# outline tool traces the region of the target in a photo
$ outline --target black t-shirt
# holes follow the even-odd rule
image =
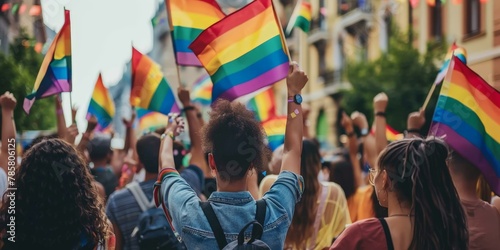
[[[94,177],[95,180],[103,185],[104,189],[105,189],[106,197],[109,197],[110,194],[113,193],[118,185],[118,179],[111,168],[111,167],[107,166],[105,167],[99,167],[91,169],[91,172]]]

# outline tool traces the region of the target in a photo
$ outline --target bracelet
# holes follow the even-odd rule
[[[347,137],[352,137],[356,135],[357,134],[353,131],[348,133],[347,132]]]
[[[290,114],[291,118],[295,118],[300,112],[299,113],[298,109],[296,109],[291,113]]]
[[[361,134],[361,137],[367,136],[369,133],[368,128],[364,128],[360,130]]]
[[[195,110],[195,107],[193,106],[185,106],[182,110],[183,113],[187,112],[185,111]]]
[[[406,133],[415,133],[420,134],[420,129],[408,129],[407,128]]]
[[[376,116],[386,117],[386,113],[384,112],[376,112],[375,115]]]
[[[171,131],[167,131],[161,135],[160,139],[162,140],[166,138],[167,136],[171,138],[173,140],[175,140],[175,137],[173,132]]]

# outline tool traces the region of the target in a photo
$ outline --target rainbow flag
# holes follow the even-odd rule
[[[158,112],[150,111],[140,108],[136,108],[137,116],[137,117],[139,121],[139,129],[142,131],[152,131],[156,129],[161,127],[165,127],[168,123],[168,116]]]
[[[209,75],[203,75],[203,76],[196,80],[193,86],[192,94],[191,94],[193,102],[198,103],[204,106],[209,106],[211,103],[211,98],[213,85],[212,83]]]
[[[446,76],[449,64],[453,54],[454,55],[458,58],[465,64],[467,64],[467,53],[465,49],[461,47],[458,47],[455,42],[451,45],[451,46],[445,58],[445,60],[434,82],[434,84],[440,84]]]
[[[393,141],[400,140],[404,138],[404,135],[401,133],[400,133],[391,127],[392,126],[386,125],[386,137],[388,141]],[[373,136],[375,134],[375,130],[372,128],[370,132]]]
[[[191,66],[202,66],[200,62],[189,47],[193,40],[204,30],[220,20],[226,15],[224,14],[215,0],[166,0],[167,11],[170,18],[170,26],[172,33],[172,37],[176,60],[178,65]]]
[[[271,0],[256,0],[234,12],[205,30],[189,45],[211,77],[213,84],[212,101],[222,98],[231,101],[239,97],[253,92],[270,85],[286,77],[288,73],[289,60],[286,48]]]
[[[310,28],[311,20],[311,4],[308,2],[299,1],[296,6],[289,21],[286,29],[286,33],[289,35],[292,31],[294,27],[298,27],[299,28],[306,33],[309,32]]]
[[[173,91],[164,77],[159,65],[154,62],[147,56],[142,54],[133,47],[132,60],[132,87],[131,91],[130,102],[133,107],[139,107],[147,110],[161,112],[159,113],[168,114],[171,112],[179,112],[179,108],[176,102]]]
[[[23,106],[24,111],[28,114],[36,99],[39,99],[58,94],[62,92],[71,92],[72,88],[71,81],[72,81],[71,46],[71,35],[70,12],[65,9],[65,21],[61,29],[54,39],[47,52],[41,66],[38,74],[31,94],[27,95],[24,101]]]
[[[112,121],[115,114],[115,108],[112,96],[105,87],[102,80],[101,74],[99,74],[89,105],[87,114],[87,118],[93,115],[97,118],[98,123],[97,130],[99,131],[103,131],[108,128]]]
[[[469,68],[457,57],[452,57],[449,69],[443,84],[433,118],[433,123],[429,134],[437,136],[444,136],[444,140],[448,143],[450,147],[470,162],[480,169],[493,191],[500,196],[500,93],[487,83],[482,78]]]
[[[276,117],[269,120],[261,123],[262,126],[267,136],[268,145],[271,150],[273,151],[278,147],[284,143],[286,126],[287,117],[286,116],[282,116],[280,117]]]
[[[257,120],[263,122],[264,122],[274,117],[276,113],[276,108],[273,88],[272,87],[267,90],[263,92],[258,94],[246,103],[247,108],[253,111]]]

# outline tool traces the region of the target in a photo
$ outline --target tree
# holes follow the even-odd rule
[[[343,93],[343,105],[346,111],[351,112],[357,110],[366,114],[369,120],[373,120],[373,97],[380,92],[385,92],[389,98],[389,104],[386,111],[387,115],[387,124],[401,132],[406,129],[406,120],[409,113],[418,110],[422,106],[438,72],[435,62],[442,62],[445,50],[443,42],[435,42],[427,44],[427,53],[421,54],[416,49],[409,45],[407,40],[403,34],[396,32],[396,33],[390,40],[390,47],[389,51],[373,61],[362,61],[349,63],[346,71],[346,75],[353,88]],[[431,121],[437,98],[439,91],[439,86],[434,93],[433,98],[426,109],[426,115],[427,125],[424,130],[428,129],[428,125]]]
[[[28,117],[24,112],[22,106],[25,96],[32,91],[33,85],[43,58],[33,50],[33,46],[29,46],[31,40],[27,34],[22,31],[19,37],[14,40],[10,47],[11,52],[9,56],[4,55],[0,53],[0,94],[9,91],[13,93],[17,100],[17,105],[14,114],[17,131],[20,132],[27,130],[46,130],[55,128],[56,124],[54,102],[53,98],[48,98],[36,101],[31,110]]]

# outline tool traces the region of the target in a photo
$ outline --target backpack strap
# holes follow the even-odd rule
[[[262,227],[262,233],[264,227],[266,211],[266,201],[263,199],[256,201],[256,207],[257,205],[255,219]],[[256,226],[253,226],[252,231],[252,235],[257,235],[258,231],[258,228],[254,227]],[[256,238],[260,240],[262,238],[260,237]]]
[[[133,195],[138,204],[143,212],[150,208],[154,207],[154,198],[152,201],[148,201],[147,197],[146,196],[137,182],[134,181],[126,185],[126,187]]]
[[[211,202],[201,202],[200,200],[200,205],[208,221],[213,232],[218,245],[220,249],[222,249],[228,244],[224,234],[223,230],[217,217],[210,203]]]

